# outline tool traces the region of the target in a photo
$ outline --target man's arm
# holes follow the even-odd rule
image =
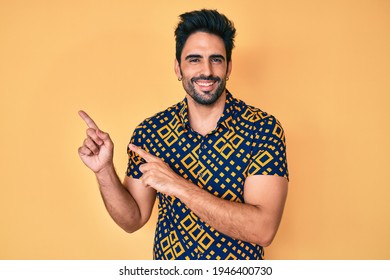
[[[146,160],[146,164],[141,165],[140,169],[143,174],[140,180],[145,184],[161,192],[178,198],[184,203],[198,216],[217,230],[231,237],[265,246],[270,245],[276,233],[280,223],[286,199],[288,186],[287,179],[282,177],[265,175],[256,175],[247,177],[244,188],[244,197],[245,203],[240,203],[224,200],[213,195],[184,179],[171,170],[168,165],[160,159],[133,145],[128,147]]]
[[[152,188],[147,187],[140,181],[126,176],[122,185],[113,167],[111,167],[96,174],[96,176],[101,194],[106,208],[113,220],[124,230],[129,233],[134,232],[144,226],[149,219],[151,215],[156,196],[156,191]]]
[[[140,181],[126,177],[122,185],[114,168],[113,159],[113,155],[114,145],[108,134],[100,130],[94,121],[84,112],[80,110],[79,114],[88,126],[87,133],[87,137],[78,151],[80,157],[86,166],[90,168],[95,173],[103,200],[107,210],[116,223],[127,232],[133,232],[139,229],[149,220],[153,207],[156,195],[155,189],[148,188]]]
[[[255,175],[247,178],[245,182],[244,191],[244,203],[233,202],[219,198],[193,185],[190,187],[178,189],[178,196],[192,211],[209,224],[219,231],[233,238],[242,240],[258,244],[262,246],[269,246],[274,238],[280,223],[287,195],[288,184],[285,178],[276,176],[260,175]]]

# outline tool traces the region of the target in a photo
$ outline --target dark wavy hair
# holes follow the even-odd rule
[[[216,10],[211,10],[204,9],[185,13],[179,16],[180,20],[175,30],[176,48],[176,58],[180,65],[182,50],[189,36],[196,32],[204,32],[216,35],[222,38],[225,46],[227,62],[230,62],[231,58],[232,50],[234,47],[234,39],[236,31],[233,22],[229,20],[226,16],[220,13]]]

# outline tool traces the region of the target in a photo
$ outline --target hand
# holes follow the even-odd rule
[[[140,170],[143,174],[140,179],[145,185],[149,186],[162,193],[173,196],[177,197],[181,186],[189,184],[186,180],[177,174],[170,168],[168,164],[161,159],[157,157],[152,155],[141,148],[134,145],[130,143],[129,148],[143,158],[147,162],[140,166]]]
[[[110,138],[108,133],[101,131],[92,119],[83,111],[79,111],[80,117],[84,120],[88,127],[86,131],[87,137],[84,141],[82,146],[78,150],[79,156],[86,166],[96,173],[100,172],[102,170],[107,167],[113,166],[113,151],[114,145]]]

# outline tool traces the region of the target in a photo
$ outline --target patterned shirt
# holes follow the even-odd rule
[[[179,175],[201,188],[222,199],[244,203],[244,184],[247,177],[253,175],[274,175],[288,178],[284,132],[278,120],[274,117],[235,98],[227,91],[224,111],[215,129],[204,136],[191,129],[188,117],[188,108],[186,99],[144,121],[135,129],[131,142],[163,160]],[[201,219],[186,206],[180,199],[158,192],[158,221],[156,227],[154,243],[154,259],[263,259],[263,248],[259,245],[232,238],[218,231]],[[138,167],[145,161],[132,151],[128,150],[129,160],[127,175],[134,178],[139,178],[142,174]]]

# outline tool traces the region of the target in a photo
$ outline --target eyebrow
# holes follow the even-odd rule
[[[189,54],[191,55],[187,55],[185,58],[185,60],[188,60],[194,58],[202,58],[202,56],[201,55],[193,54]]]

